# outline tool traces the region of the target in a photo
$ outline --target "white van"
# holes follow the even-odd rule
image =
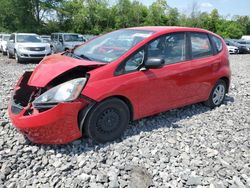
[[[250,35],[244,35],[244,37],[243,35],[241,39],[246,40],[250,40]]]

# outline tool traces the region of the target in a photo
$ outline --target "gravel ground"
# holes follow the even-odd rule
[[[78,140],[68,145],[60,146],[35,145],[27,141],[16,130],[10,122],[6,111],[8,102],[13,85],[25,70],[34,68],[35,64],[20,65],[0,55],[0,100],[3,101],[0,106],[0,187],[90,187],[94,188],[105,187],[127,187],[132,188],[157,187],[200,187],[221,188],[225,187],[236,188],[250,188],[250,182],[250,55],[231,55],[232,82],[229,94],[226,98],[225,104],[218,108],[211,110],[201,104],[193,105],[164,113],[138,121],[132,122],[122,139],[102,145],[95,145],[90,140],[84,139]]]

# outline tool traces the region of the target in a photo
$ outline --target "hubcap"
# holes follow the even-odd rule
[[[99,132],[106,134],[111,132],[115,130],[119,125],[120,119],[119,113],[114,109],[110,108],[111,109],[107,109],[100,114],[97,121],[97,125],[96,123]]]
[[[222,104],[221,103],[223,100],[225,93],[225,89],[224,85],[220,84],[219,86],[218,84],[213,93],[213,103],[216,105]]]

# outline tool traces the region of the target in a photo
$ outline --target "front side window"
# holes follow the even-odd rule
[[[172,33],[174,34],[169,34],[165,36],[163,36],[149,43],[148,48],[148,57],[151,58],[163,58],[165,62],[165,64],[170,64],[180,62],[185,60],[186,58],[186,44],[185,33]]]
[[[165,64],[171,64],[179,62],[186,60],[186,37],[185,33],[172,33],[174,34],[170,34],[162,36],[148,43],[144,48],[133,55],[120,66],[117,71],[118,74],[122,74],[131,72],[139,70],[141,68],[144,61],[149,58],[155,58],[164,59]]]
[[[17,35],[17,42],[23,43],[28,42],[38,42],[38,43],[42,42],[40,37],[36,35]]]
[[[15,36],[16,35],[12,34],[9,39],[9,40],[13,40],[11,41],[15,42]]]
[[[62,35],[59,35],[59,41],[63,42],[63,40]]]
[[[107,63],[109,63],[117,59],[127,52],[133,47],[143,40],[152,35],[155,32],[143,30],[123,29],[124,30],[120,30],[109,33],[96,38],[75,49],[74,52],[75,55],[88,59],[102,62]]]
[[[127,60],[124,67],[124,71],[127,72],[131,72],[139,69],[139,67],[143,64],[145,55],[145,51],[143,50],[141,50]]]
[[[209,56],[213,54],[211,45],[207,34],[203,33],[191,33],[190,35],[191,39],[192,53],[192,57],[193,59],[205,57]]]

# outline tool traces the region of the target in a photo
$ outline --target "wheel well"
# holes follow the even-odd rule
[[[221,79],[221,80],[225,81],[226,85],[226,93],[228,93],[229,89],[230,82],[228,78],[227,77],[223,77],[219,79]]]
[[[126,102],[124,103],[128,106],[130,113],[130,119],[132,122],[134,115],[134,111],[133,106],[130,100],[126,97],[118,95],[114,96],[112,96],[104,99],[102,100],[106,100],[112,98],[117,98],[123,101],[124,102]]]
[[[81,122],[82,118],[85,119],[86,119],[86,118],[91,110],[96,104],[96,102],[94,102],[88,107],[80,110],[78,114],[78,125],[81,132],[83,132],[83,123]],[[130,121],[132,121],[134,116],[134,112],[133,107],[129,99],[123,96],[115,95],[117,96],[111,96],[102,100],[102,101],[107,100],[113,98],[117,98],[123,101],[128,106],[130,113]],[[83,121],[84,123],[84,120]]]

